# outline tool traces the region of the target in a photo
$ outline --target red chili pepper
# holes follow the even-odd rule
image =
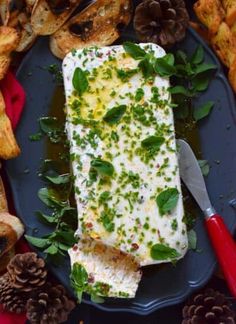
[[[19,83],[11,72],[8,72],[3,80],[1,80],[0,84],[0,88],[3,94],[6,106],[6,111],[12,123],[13,128],[15,128],[20,118],[25,102],[25,92],[21,85]]]

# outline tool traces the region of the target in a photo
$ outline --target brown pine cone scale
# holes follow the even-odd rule
[[[8,272],[10,277],[12,281],[12,285],[16,288],[26,292],[28,292],[44,285],[46,281],[47,276],[47,272],[44,260],[40,258],[38,258],[36,253],[29,252],[22,254],[17,254],[10,262],[7,267]]]
[[[188,25],[189,21],[189,17],[188,13],[186,9],[184,0],[145,0],[136,7],[134,18],[134,28],[138,37],[141,41],[148,42],[153,42],[158,44],[166,48],[169,48],[177,42],[181,41],[185,36],[186,29]]]

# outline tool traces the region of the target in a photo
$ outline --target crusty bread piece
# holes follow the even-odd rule
[[[6,74],[10,64],[11,60],[11,59],[10,55],[6,54],[2,54],[4,55],[0,55],[0,80],[2,80]]]
[[[236,1],[234,0],[222,0],[222,3],[224,8],[226,12],[226,22],[229,26],[233,25],[236,20]]]
[[[0,0],[0,21],[2,25],[7,25],[10,15],[10,0]]]
[[[61,27],[70,16],[73,12],[78,6],[80,4],[81,0],[68,0],[69,6],[69,7],[65,9],[62,13],[58,14],[53,13],[47,0],[38,0],[33,9],[31,19],[31,23],[34,33],[40,35],[50,35],[52,34]]]
[[[198,0],[194,5],[194,10],[199,20],[209,29],[209,33],[213,35],[214,34],[216,33],[218,29],[220,24],[223,20],[225,15],[225,13],[220,0]]]
[[[231,65],[229,69],[228,78],[233,89],[236,94],[236,58],[235,60]]]
[[[0,144],[1,142],[0,149],[0,158],[7,159],[13,158],[19,155],[20,153],[20,149],[18,146],[14,136],[10,121],[8,117],[5,112],[5,104],[4,99],[1,92],[0,93]]]
[[[228,25],[224,22],[222,22],[219,27],[217,34],[211,39],[211,43],[215,51],[223,63],[228,67],[230,67],[233,62],[235,61],[236,55],[236,38],[233,34]]]
[[[62,59],[64,58],[66,54],[74,48],[78,49],[91,46],[103,46],[112,44],[120,35],[120,29],[128,24],[130,20],[132,12],[132,4],[130,0],[98,0],[86,8],[80,13],[72,18],[55,33],[50,39],[50,47],[54,55]]]
[[[0,212],[7,212],[8,210],[8,208],[6,196],[4,187],[1,177],[0,178]]]
[[[1,256],[11,249],[15,244],[19,238],[23,235],[24,231],[24,229],[23,225],[19,219],[19,218],[13,216],[6,212],[0,212],[0,256]]]
[[[236,38],[236,20],[235,22],[231,27],[231,31]]]
[[[0,55],[9,53],[16,49],[17,46],[19,41],[19,35],[17,31],[13,28],[8,26],[0,26]]]
[[[18,28],[20,28],[20,40],[18,45],[16,49],[17,52],[22,52],[27,50],[32,46],[35,41],[37,37],[37,36],[33,30],[30,21],[30,16],[28,13],[24,12],[23,12],[18,15],[18,19],[17,24]]]

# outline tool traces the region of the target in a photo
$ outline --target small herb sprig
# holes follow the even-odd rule
[[[199,107],[195,107],[193,104],[192,99],[198,97],[199,94],[207,89],[213,73],[217,66],[212,64],[208,64],[204,62],[204,52],[201,46],[198,47],[190,58],[182,51],[178,50],[175,55],[169,53],[162,57],[158,58],[154,57],[154,53],[146,51],[138,45],[131,42],[125,42],[124,47],[125,51],[133,58],[139,61],[138,66],[140,67],[145,78],[152,78],[156,75],[163,77],[169,77],[172,85],[169,89],[173,99],[176,115],[177,118],[184,119],[188,117],[191,113],[194,119],[198,121],[207,116],[213,107],[214,103],[210,101]]]
[[[68,151],[66,154],[58,156],[58,161],[46,160],[44,161],[40,169],[39,175],[45,183],[45,187],[38,190],[38,198],[44,203],[51,212],[49,215],[40,211],[36,211],[36,215],[40,221],[52,227],[52,231],[43,237],[25,236],[29,243],[35,246],[48,256],[50,256],[53,261],[58,262],[60,257],[64,256],[68,249],[76,243],[76,239],[74,238],[74,234],[77,224],[77,209],[71,205],[71,198],[73,190],[73,179],[69,171],[65,172],[65,169],[69,170],[69,151],[64,130],[60,125],[56,117],[43,117],[39,119],[40,132],[41,136],[37,139],[42,139],[42,136],[46,136],[53,145],[61,146],[59,151]]]

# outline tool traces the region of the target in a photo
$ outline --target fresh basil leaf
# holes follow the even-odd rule
[[[201,169],[202,174],[203,176],[207,176],[209,174],[210,168],[209,164],[207,160],[198,160],[198,163]]]
[[[168,90],[170,93],[174,95],[175,94],[179,94],[183,95],[187,97],[192,97],[192,94],[186,87],[182,86],[173,86],[175,87],[170,87]]]
[[[177,51],[175,57],[176,55],[176,60],[178,64],[184,64],[184,66],[187,62],[187,57],[186,53],[182,52],[184,51],[179,50]]]
[[[159,74],[161,77],[170,76],[174,75],[176,73],[176,69],[174,66],[174,58],[173,54],[166,54],[166,55],[160,58],[157,58],[155,64],[154,69],[155,67],[155,72]]]
[[[51,208],[60,206],[64,206],[65,204],[65,202],[58,200],[58,198],[56,196],[56,192],[54,190],[46,188],[41,188],[38,192],[38,196],[41,201],[46,205]]]
[[[213,64],[202,63],[201,65],[196,66],[196,68],[194,70],[195,74],[203,73],[204,72],[217,69],[217,66]]]
[[[147,139],[142,140],[141,145],[143,148],[150,150],[150,149],[154,149],[156,150],[160,148],[160,147],[165,141],[164,137],[158,136],[150,136],[146,138]]]
[[[190,112],[190,108],[187,102],[180,101],[178,105],[178,109],[174,109],[174,114],[176,119],[181,119],[181,120],[185,119],[189,116]]]
[[[117,69],[117,77],[121,79],[123,83],[124,82],[127,82],[133,75],[137,74],[138,70],[139,69],[128,69],[130,70]]]
[[[88,283],[88,274],[86,270],[83,266],[78,263],[74,263],[72,269],[70,277],[71,285],[74,289],[77,295],[78,301],[81,302],[83,292],[85,291]]]
[[[39,248],[45,248],[49,246],[50,242],[48,239],[44,238],[40,238],[27,235],[25,235],[25,237],[30,244],[35,246]]]
[[[60,230],[56,230],[54,238],[56,239],[60,242],[65,244],[71,247],[72,246],[77,242],[77,241],[74,235],[74,231],[71,229],[67,229],[66,231]]]
[[[72,82],[74,88],[78,93],[81,96],[88,88],[89,84],[87,79],[87,75],[86,74],[81,68],[77,67],[74,72]]]
[[[192,229],[187,232],[188,240],[188,248],[194,250],[196,250],[197,246],[197,235],[195,231],[195,230]]]
[[[49,225],[56,224],[58,221],[58,219],[52,216],[49,216],[44,214],[40,211],[38,211],[37,210],[36,215],[39,219],[41,221],[47,224],[51,224]]]
[[[62,174],[62,175],[46,176],[46,180],[47,179],[52,183],[57,185],[66,184],[70,182],[70,175],[68,174]]]
[[[102,176],[107,176],[111,177],[112,176],[114,172],[114,168],[112,164],[109,162],[98,158],[91,160],[91,169],[92,169],[96,170],[99,175]]]
[[[129,54],[130,56],[136,60],[139,60],[145,57],[146,53],[144,49],[143,49],[138,45],[132,42],[125,42],[123,45],[125,52]]]
[[[113,125],[114,124],[118,123],[123,116],[126,110],[127,106],[125,105],[118,105],[120,106],[116,106],[107,111],[107,112],[103,118],[103,120],[109,124]]]
[[[104,301],[104,297],[103,299],[102,297],[97,295],[98,294],[92,293],[91,294],[91,301],[98,304],[103,303],[104,303],[105,299]]]
[[[196,75],[192,80],[192,86],[193,90],[198,92],[205,91],[208,87],[210,80],[209,76],[204,73],[203,73]]]
[[[112,199],[111,194],[109,191],[105,191],[101,193],[99,197],[98,201],[100,205],[102,204],[106,204],[108,201]]]
[[[207,116],[208,116],[212,109],[214,105],[214,102],[212,101],[210,101],[201,106],[197,108],[196,106],[193,113],[193,116],[196,121],[198,121],[206,117]]]
[[[157,205],[159,209],[160,214],[163,215],[169,212],[175,208],[177,204],[179,197],[179,193],[177,189],[178,188],[168,188],[160,193],[157,197],[156,200]]]
[[[152,76],[154,73],[154,69],[153,65],[149,59],[150,58],[146,57],[140,61],[138,65],[138,66],[141,70],[143,74],[144,78],[148,78]]]
[[[155,260],[160,260],[175,259],[181,255],[173,248],[171,248],[168,246],[163,244],[157,243],[151,247],[151,257]]]
[[[202,46],[198,46],[194,53],[193,54],[190,61],[191,61],[191,63],[196,65],[201,63],[203,61],[204,57],[204,51]]]
[[[51,244],[48,248],[43,251],[43,252],[47,254],[54,255],[58,253],[58,248],[55,244]]]
[[[42,131],[46,134],[53,133],[51,132],[59,131],[60,129],[57,118],[55,117],[41,117],[39,120],[39,124]]]

